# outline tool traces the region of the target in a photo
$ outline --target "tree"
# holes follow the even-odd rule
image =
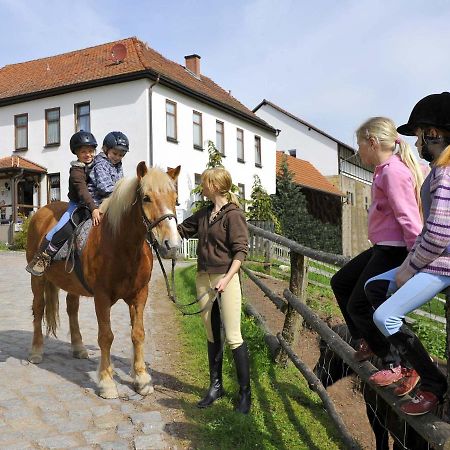
[[[208,161],[205,169],[220,167],[224,168],[222,161],[222,154],[218,151],[213,142],[209,140],[208,143]],[[209,200],[204,198],[202,195],[202,188],[200,184],[190,191],[194,198],[199,197],[199,200],[194,200],[192,207],[192,212],[194,213],[204,207],[213,204]],[[238,193],[239,189],[236,185],[232,184],[231,191],[234,193]]]
[[[279,217],[283,235],[308,247],[334,253],[342,253],[341,234],[341,226],[323,222],[314,217],[308,212],[307,201],[301,190],[301,187],[293,182],[293,174],[289,171],[286,156],[281,163],[280,171],[276,183],[276,194],[272,196],[274,213]]]
[[[276,234],[281,232],[281,226],[279,221],[273,210],[272,199],[262,185],[258,175],[254,175],[254,179],[248,211],[246,215],[249,220],[270,221],[274,223],[275,230]]]

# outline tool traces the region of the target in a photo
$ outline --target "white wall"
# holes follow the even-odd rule
[[[254,173],[259,176],[264,187],[270,193],[275,193],[276,181],[275,167],[276,163],[276,138],[274,134],[270,133],[231,115],[202,103],[192,98],[162,86],[158,85],[154,89],[153,96],[154,152],[153,159],[155,164],[163,168],[182,166],[179,181],[179,196],[180,208],[185,210],[189,209],[191,202],[190,191],[194,186],[194,173],[200,174],[205,170],[208,159],[208,140],[216,141],[216,120],[224,121],[225,145],[225,156],[223,160],[224,165],[231,173],[234,184],[244,184],[246,198],[250,197]],[[166,98],[177,103],[177,143],[167,141],[165,112]],[[192,118],[193,110],[202,113],[203,135],[203,151],[193,149],[193,129]],[[244,130],[244,163],[237,162],[237,152],[236,131],[237,127]],[[255,135],[261,137],[262,168],[255,167],[255,153],[254,149]]]
[[[67,200],[68,186],[68,179],[70,164],[76,158],[71,152],[69,146],[70,138],[75,131],[74,104],[90,101],[91,117],[91,131],[96,137],[100,149],[105,135],[110,131],[119,130],[125,133],[129,137],[131,150],[123,161],[125,174],[134,176],[136,166],[139,161],[148,159],[148,99],[145,80],[139,80],[60,95],[7,106],[0,108],[0,158],[14,154],[25,158],[46,168],[49,174],[59,172],[61,176],[61,200]],[[45,147],[45,109],[60,107],[61,145],[56,147]],[[14,152],[14,115],[28,112],[28,150]],[[41,185],[41,205],[47,204],[47,189],[45,176]]]
[[[137,164],[144,159],[149,165],[150,157],[149,112],[149,92],[150,80],[138,80],[40,99],[0,108],[0,158],[15,154],[45,167],[49,173],[60,173],[61,199],[67,200],[70,161],[76,159],[69,149],[69,141],[75,129],[74,104],[90,101],[91,115],[91,131],[96,137],[100,150],[104,136],[110,131],[118,130],[124,132],[130,140],[130,151],[123,159],[124,176],[135,176]],[[194,174],[204,171],[208,159],[207,144],[208,140],[216,141],[216,119],[224,122],[225,132],[225,152],[224,165],[231,173],[235,184],[241,183],[245,185],[246,198],[250,196],[254,173],[259,176],[268,193],[275,193],[276,136],[271,133],[240,119],[163,86],[157,85],[153,88],[152,101],[153,129],[153,163],[162,168],[182,166],[179,182],[179,203],[184,217],[191,204],[190,190],[194,187]],[[45,109],[60,107],[61,146],[45,148]],[[14,152],[14,115],[28,112],[28,150]],[[165,105],[166,99],[177,102],[178,143],[168,142],[166,138],[166,124]],[[200,151],[193,148],[193,134],[192,113],[193,109],[202,113],[204,150]],[[244,141],[245,163],[237,162],[236,127],[244,129]],[[255,167],[254,136],[261,136],[262,168]],[[47,204],[47,184],[44,176],[41,185],[41,205]]]
[[[297,158],[311,162],[325,176],[338,175],[338,144],[334,141],[288,116],[269,105],[263,104],[256,112],[256,114],[275,128],[281,130],[277,138],[277,150],[286,150],[297,149]]]

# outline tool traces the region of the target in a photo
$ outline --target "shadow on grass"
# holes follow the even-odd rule
[[[293,448],[319,450],[326,448],[343,448],[338,435],[318,402],[303,392],[297,383],[291,383],[270,360],[261,332],[253,322],[247,319],[243,320],[243,336],[249,346],[251,363],[251,377],[253,406],[250,414],[246,416],[233,411],[237,396],[238,388],[235,369],[231,351],[226,347],[224,356],[223,371],[225,397],[217,401],[209,408],[201,410],[195,407],[197,401],[204,395],[209,381],[206,348],[201,348],[204,337],[203,327],[198,317],[198,324],[183,324],[188,336],[187,359],[190,351],[195,360],[195,353],[205,351],[193,364],[185,363],[193,370],[198,370],[198,374],[192,373],[190,377],[198,380],[202,387],[191,386],[189,391],[178,400],[166,400],[166,406],[180,407],[192,425],[184,424],[180,422],[173,427],[177,433],[188,433],[194,448],[211,449],[272,449],[289,450]],[[186,303],[195,298],[195,288],[192,277],[192,270],[179,270],[177,274],[177,287],[183,294],[182,302]],[[309,411],[305,420],[300,416],[298,404]],[[320,433],[326,436],[327,443],[321,442]],[[195,369],[196,363],[199,367]]]

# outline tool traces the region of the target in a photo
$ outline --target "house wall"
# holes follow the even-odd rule
[[[205,170],[208,159],[208,141],[216,142],[216,120],[222,121],[224,125],[225,140],[223,164],[232,175],[234,184],[244,184],[246,198],[250,197],[254,174],[258,175],[264,187],[270,194],[275,193],[276,185],[275,169],[276,165],[276,139],[275,135],[223,111],[216,109],[197,100],[162,86],[157,85],[154,89],[153,96],[153,122],[154,126],[153,149],[154,162],[163,168],[174,167],[181,164],[181,171],[179,179],[179,202],[184,216],[188,213],[193,199],[190,192],[195,186],[195,173],[200,174]],[[178,143],[168,141],[166,137],[166,130],[165,107],[167,99],[177,103],[177,137]],[[193,113],[194,109],[202,114],[203,136],[203,151],[193,148]],[[237,128],[244,129],[244,163],[237,161]],[[261,157],[262,167],[255,167],[255,135],[261,137]]]
[[[370,247],[371,245],[368,239],[368,210],[371,200],[371,186],[367,184],[345,176],[340,175],[328,178],[332,183],[345,193],[352,193],[344,201],[342,208],[342,239],[343,255],[353,257]]]
[[[311,129],[269,105],[263,104],[255,113],[272,126],[277,129],[281,130],[277,138],[277,149],[284,151],[296,149],[296,157],[311,162],[324,176],[334,175],[338,174],[338,144],[315,130]]]
[[[179,180],[179,217],[183,218],[188,214],[192,200],[189,192],[194,186],[194,174],[204,171],[208,160],[207,141],[216,139],[216,119],[224,122],[225,132],[225,152],[224,165],[231,173],[235,184],[245,184],[246,198],[250,197],[254,174],[258,174],[268,193],[275,193],[276,138],[274,134],[197,100],[160,85],[154,86],[152,96],[153,140],[153,159],[150,154],[150,100],[149,91],[151,80],[145,79],[111,85],[0,107],[0,157],[16,154],[45,167],[49,173],[60,173],[61,200],[67,200],[70,161],[75,159],[69,148],[69,139],[75,131],[74,104],[90,101],[91,131],[96,137],[100,149],[104,136],[110,131],[119,130],[125,133],[130,141],[130,151],[123,159],[124,176],[135,176],[137,164],[143,160],[166,169],[180,164],[182,168]],[[45,109],[60,107],[61,146],[45,148]],[[28,150],[14,152],[14,115],[28,113]],[[177,102],[178,144],[166,140],[166,118],[165,105],[166,99]],[[204,151],[193,149],[193,130],[192,113],[193,109],[202,113]],[[244,130],[245,163],[238,163],[237,158],[236,127]],[[254,135],[261,136],[262,168],[255,167]],[[41,206],[47,204],[47,180],[45,176],[41,180]]]
[[[135,167],[139,161],[148,159],[148,122],[147,118],[148,104],[148,98],[145,90],[147,83],[143,80],[106,86],[5,106],[0,108],[0,158],[14,154],[23,157],[46,168],[49,173],[60,173],[61,199],[67,200],[70,161],[77,159],[70,151],[69,144],[70,138],[75,131],[74,104],[90,101],[91,131],[96,137],[100,150],[104,136],[110,131],[117,130],[122,131],[130,138],[131,150],[123,161],[125,175],[135,174]],[[59,146],[45,147],[45,109],[60,107],[60,116],[61,142]],[[28,150],[15,152],[14,115],[28,113]],[[41,184],[41,205],[45,205],[47,201],[47,179],[43,176]]]

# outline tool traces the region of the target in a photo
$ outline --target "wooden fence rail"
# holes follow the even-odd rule
[[[285,364],[288,358],[293,361],[296,367],[308,378],[309,373],[291,347],[296,341],[300,326],[300,320],[303,320],[325,340],[329,346],[363,381],[367,382],[369,377],[376,369],[370,362],[358,363],[353,358],[354,350],[335,333],[306,305],[306,289],[308,281],[307,273],[308,269],[308,258],[337,266],[342,266],[349,260],[345,257],[311,249],[281,236],[248,224],[252,243],[252,235],[258,236],[286,247],[290,250],[291,270],[291,276],[289,287],[283,294],[287,303],[273,292],[244,266],[243,270],[249,277],[281,311],[285,312],[286,318],[282,332],[277,334],[281,349],[275,349],[278,353],[277,361]],[[450,424],[430,413],[424,416],[417,417],[403,414],[398,406],[399,399],[388,390],[371,386],[381,398],[385,400],[397,414],[419,433],[434,448],[450,449]],[[270,340],[272,351],[275,346],[272,333],[266,326],[263,318],[254,309],[249,311],[263,327],[266,338],[266,342]],[[349,435],[342,422],[330,412],[330,416],[334,421],[344,440],[350,446],[357,445],[352,441],[347,441]],[[450,330],[450,320],[449,295],[446,295],[447,339],[447,350]],[[321,385],[319,397],[326,394]],[[311,384],[312,388],[318,392],[316,382]],[[325,405],[328,410],[328,399]]]

